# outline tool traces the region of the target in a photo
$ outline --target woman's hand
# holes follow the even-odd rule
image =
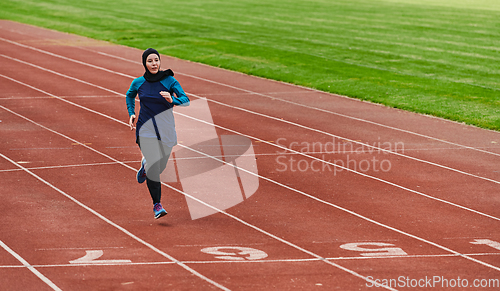
[[[129,125],[131,130],[133,130],[135,128],[134,125],[134,124],[136,117],[135,115],[131,115],[129,121]]]
[[[162,92],[158,92],[168,101],[166,102],[172,103],[173,101],[172,97],[170,93],[165,91],[160,91]]]

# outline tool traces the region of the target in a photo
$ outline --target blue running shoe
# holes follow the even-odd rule
[[[160,203],[156,203],[154,206],[154,209],[155,219],[157,219],[167,214],[167,212],[162,206]]]
[[[137,179],[138,183],[143,183],[146,179],[146,172],[145,167],[146,161],[144,157],[143,156],[141,163],[141,167],[137,173]]]

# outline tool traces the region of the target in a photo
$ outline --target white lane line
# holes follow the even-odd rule
[[[428,198],[454,206],[500,221],[500,219],[473,209],[438,198],[432,196],[400,185],[383,179],[368,175],[364,173],[347,168],[325,160],[308,155],[304,153],[300,152],[266,141],[222,127],[217,125],[211,124],[212,125],[225,130],[265,143],[281,149],[290,151],[314,160],[360,175],[364,177],[378,181],[422,196]],[[122,124],[129,125],[122,121],[94,110],[90,109],[78,104],[62,98],[17,80],[1,74],[0,76],[8,79],[48,95],[59,100],[63,101],[78,107],[113,120]],[[500,181],[498,181],[483,177],[470,174],[456,169],[450,168],[433,163],[425,161],[423,161],[432,165],[436,165],[464,174],[495,183],[500,184]],[[78,82],[80,80],[78,79],[55,72],[58,76],[67,77]],[[44,71],[53,72],[53,71],[34,65]],[[303,127],[312,131],[317,131],[315,128]],[[92,86],[93,84],[84,81],[80,81]],[[120,95],[120,93],[107,89],[109,91]],[[392,151],[386,151],[389,153],[396,153]],[[179,113],[174,111],[175,114],[183,115]],[[404,157],[411,158],[407,156],[401,155]],[[382,150],[380,147],[376,149]]]
[[[42,148],[10,148],[7,150],[15,151],[32,150],[65,150],[70,150],[74,148],[70,147],[63,147],[57,148],[51,147],[53,148],[44,147]]]
[[[48,166],[30,167],[26,167],[27,169],[32,170],[57,169],[60,168],[66,168],[85,167],[90,166],[113,165],[118,163],[112,162],[102,162],[100,163],[86,163],[80,164],[60,165]],[[276,156],[295,156],[302,155],[294,152],[288,152],[286,153],[264,153],[248,155],[223,155],[225,156],[211,155],[210,158],[214,157],[219,159],[235,157],[248,157],[253,156],[257,157]],[[200,160],[209,159],[208,157],[200,156],[196,156],[194,157],[176,157],[176,160]],[[22,171],[22,169],[16,168],[11,169],[6,169],[0,170],[0,173],[7,172],[13,172]],[[137,160],[131,160],[129,161],[120,161],[127,164],[133,164],[141,162]],[[331,152],[319,152],[302,152],[305,154],[327,154]],[[136,149],[137,146],[125,147],[105,147],[108,148],[129,148]],[[32,163],[30,162],[24,162],[18,161],[19,164],[26,163]],[[363,152],[357,151],[356,153],[365,153]],[[409,149],[405,149],[406,152]]]
[[[147,242],[136,236],[124,228],[113,222],[96,211],[81,202],[70,195],[66,193],[32,172],[9,158],[1,153],[0,152],[0,157],[1,157],[18,167],[27,173],[59,193],[96,216],[105,222],[121,231],[133,239],[149,248],[155,252],[177,264],[179,266],[206,282],[211,284],[223,290],[231,290],[208,278],[185,264],[182,263],[170,255],[162,251],[151,244]],[[58,134],[58,133],[50,129],[38,124],[41,127],[45,129]],[[23,117],[7,109],[2,106],[0,106],[4,109],[18,116]],[[78,142],[75,140],[73,140],[68,137],[67,138],[75,142]],[[122,163],[115,160],[115,162],[126,165]],[[29,121],[29,119],[25,118],[24,119]],[[80,145],[87,146],[82,144]]]
[[[60,98],[84,98],[82,99],[89,98],[109,99],[114,98],[123,98],[123,96],[111,95],[99,95],[101,96],[95,95],[90,96],[88,95],[77,95],[73,96],[60,96]],[[19,100],[38,99],[47,99],[52,98],[49,96],[13,96],[9,97],[0,97],[0,100],[16,100],[21,99]]]
[[[303,248],[257,227],[237,217],[215,207],[201,200],[171,186],[165,183],[161,184],[208,207],[213,209],[229,217],[238,222],[287,245],[322,261],[348,273],[365,281],[390,290],[397,290],[390,287],[381,285],[374,281],[352,270],[330,261],[326,260],[317,254]],[[184,264],[180,263],[169,255],[165,253],[148,243],[137,237],[122,227],[114,223],[92,209],[44,180],[30,171],[0,153],[0,155],[12,163],[21,168],[28,173],[46,184],[68,198],[97,216],[130,236],[140,242],[144,244],[153,250],[171,260],[176,262],[181,266],[187,270],[189,270],[201,278],[205,278],[214,284],[214,285],[219,283],[214,282],[193,270]],[[93,148],[87,145],[49,128],[38,123],[1,105],[0,108],[1,108],[19,117],[44,129],[79,144],[84,147],[109,159],[136,172],[138,170],[117,160],[112,157]],[[220,286],[221,290],[226,287]],[[125,126],[129,125],[122,122]]]
[[[29,170],[36,170],[53,169],[70,168],[81,167],[94,166],[111,165],[118,164],[115,162],[105,162],[101,163],[92,163],[82,164],[62,165],[53,166],[33,167],[25,167]],[[22,169],[16,168],[12,169],[0,170],[0,173],[5,172],[12,172],[23,171]],[[123,161],[123,163],[131,164],[132,163],[138,163],[141,161]]]
[[[91,250],[95,249],[95,250],[114,249],[123,249],[126,247],[120,247],[102,246],[99,246],[95,247],[75,247],[57,248],[49,248],[35,249],[35,251],[56,251],[75,250]]]
[[[35,267],[31,265],[24,259],[10,248],[2,241],[0,239],[0,246],[4,249],[10,254],[15,257],[18,261],[22,263],[21,267],[29,269],[29,270],[45,283],[54,290],[61,291],[61,289],[50,280],[41,273]]]
[[[451,254],[440,254],[436,255],[413,255],[397,256],[349,257],[312,258],[304,259],[275,259],[247,260],[234,260],[202,261],[179,261],[185,264],[222,264],[245,263],[258,263],[262,264],[273,263],[285,263],[292,262],[296,263],[309,262],[321,262],[325,260],[330,261],[343,261],[360,260],[364,261],[371,260],[384,260],[397,258],[400,259],[436,258],[449,258],[460,257],[459,255]],[[79,264],[56,264],[32,265],[33,268],[38,268],[74,267],[91,266],[108,266],[139,265],[137,266],[146,265],[171,265],[176,264],[176,262],[168,261],[159,261],[155,262],[141,262],[119,263],[86,264],[85,263]],[[500,256],[500,253],[471,253],[469,254],[463,254],[469,256]],[[0,269],[10,269],[27,268],[24,265],[0,265]]]

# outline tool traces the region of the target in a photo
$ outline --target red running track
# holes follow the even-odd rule
[[[145,185],[134,181],[141,155],[128,128],[124,96],[133,78],[144,73],[138,50],[7,21],[0,21],[0,196],[0,286],[6,290],[328,290],[412,289],[453,290],[468,286],[467,290],[498,290],[500,277],[500,174],[497,166],[500,161],[500,133],[406,112],[347,98],[162,56],[163,67],[171,67],[192,101],[192,106],[175,109],[180,141],[169,164],[170,177],[163,187],[163,203],[170,214],[154,221],[150,198]],[[246,194],[244,202],[224,207],[208,206],[215,214],[193,220],[192,195],[187,189],[225,189],[229,186],[215,179],[207,183],[199,177],[213,168],[212,162],[238,174],[238,195]],[[198,149],[209,146],[183,143],[184,137],[201,135],[207,127],[216,133],[216,140],[228,135],[250,140],[253,151],[242,156],[251,163],[245,164],[220,155],[229,153],[229,147],[214,155],[201,154]],[[203,120],[194,113],[201,102],[208,104],[209,116]]]

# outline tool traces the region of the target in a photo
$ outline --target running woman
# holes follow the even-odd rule
[[[172,70],[160,70],[160,54],[154,49],[150,48],[142,53],[142,62],[145,69],[144,75],[133,80],[126,94],[126,101],[129,118],[130,129],[133,130],[136,119],[135,110],[135,97],[139,95],[140,105],[140,110],[136,125],[136,142],[139,146],[143,156],[140,169],[137,173],[137,180],[140,184],[146,181],[153,203],[154,217],[157,219],[167,214],[166,210],[161,206],[161,187],[160,174],[165,170],[173,146],[177,145],[177,138],[173,113],[173,107],[177,105],[189,106],[189,100],[179,83],[174,77]]]

